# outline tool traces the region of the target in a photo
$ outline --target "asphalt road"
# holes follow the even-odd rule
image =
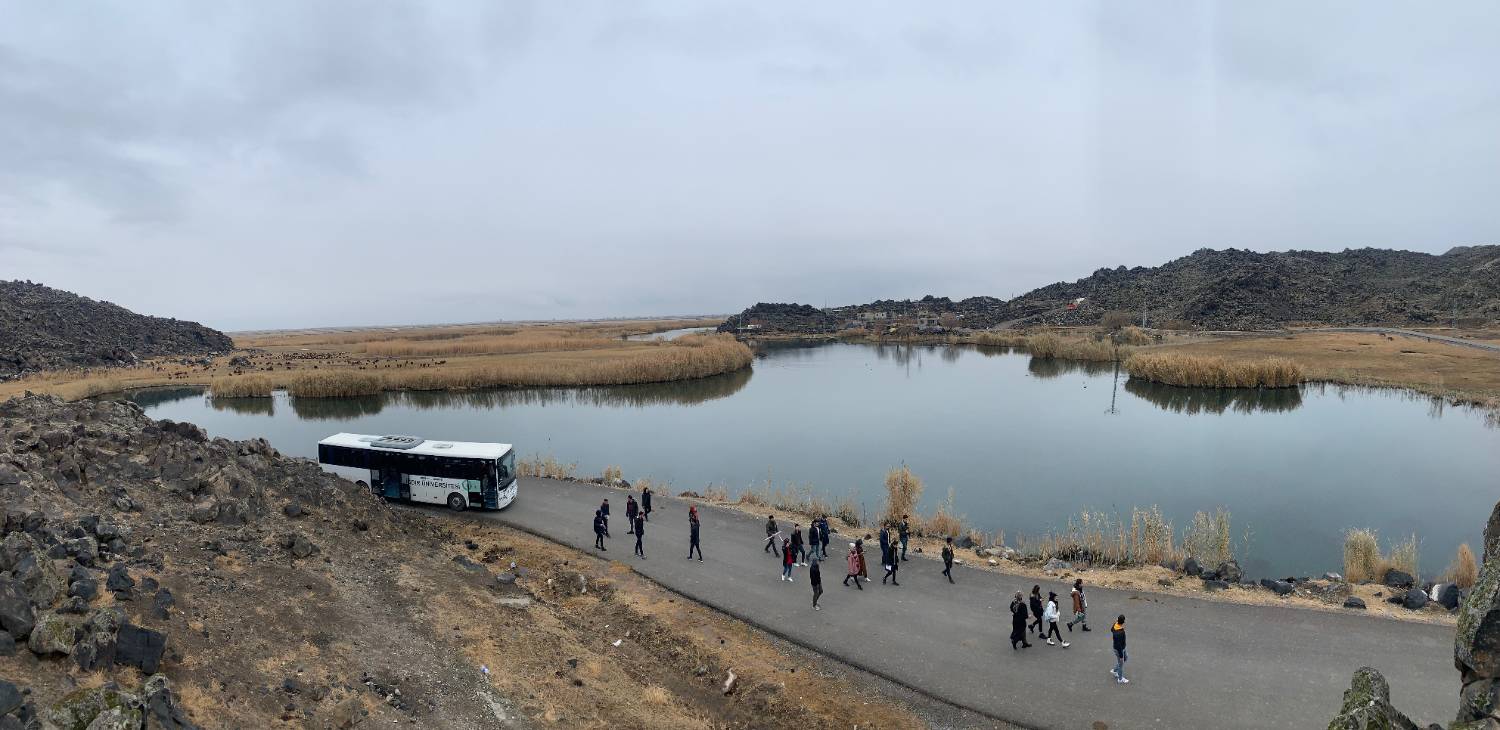
[[[606,557],[626,563],[666,587],[806,647],[950,703],[1023,726],[1043,728],[1089,728],[1097,720],[1112,728],[1321,728],[1336,713],[1353,671],[1364,664],[1377,668],[1389,679],[1395,704],[1420,722],[1448,721],[1455,713],[1459,682],[1452,660],[1453,629],[1345,613],[1228,604],[1181,597],[1089,588],[1092,633],[1062,631],[1073,644],[1068,650],[1033,641],[1033,648],[1013,652],[1009,645],[1009,599],[1014,590],[1029,590],[1034,580],[956,566],[954,586],[942,578],[938,561],[914,557],[899,570],[900,588],[880,585],[878,560],[864,592],[840,585],[848,541],[834,538],[824,572],[823,610],[814,612],[805,568],[796,568],[794,584],[779,581],[780,562],[763,551],[764,519],[701,505],[703,562],[687,559],[687,503],[657,496],[645,539],[646,561],[633,557],[633,536],[625,535],[623,491],[585,484],[523,478],[519,498],[503,512],[469,514],[507,524],[580,549],[593,550],[592,515],[603,498],[610,498],[613,516]],[[1129,685],[1115,684],[1108,624],[1119,612],[1128,615]],[[1068,586],[1056,581],[1042,587],[1057,592],[1066,618]]]

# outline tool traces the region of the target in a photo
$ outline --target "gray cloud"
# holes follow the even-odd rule
[[[152,313],[199,319],[225,328],[727,311],[760,299],[839,303],[926,294],[1006,296],[1105,266],[1159,263],[1203,246],[1269,249],[1380,246],[1429,250],[1500,240],[1492,211],[1500,159],[1500,50],[1488,38],[1500,8],[1478,1],[1425,10],[1397,4],[1092,4],[1042,9],[974,2],[923,8],[840,3],[775,8],[748,2],[437,3],[148,3],[59,7],[0,1],[0,275],[35,279]]]

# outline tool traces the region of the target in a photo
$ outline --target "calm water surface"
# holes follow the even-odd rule
[[[209,399],[197,389],[168,389],[134,394],[153,417],[196,422],[215,435],[237,439],[264,436],[285,453],[315,458],[317,440],[337,431],[416,434],[431,438],[512,442],[522,455],[551,454],[595,475],[613,463],[627,474],[669,481],[677,491],[721,483],[733,490],[766,482],[808,484],[831,496],[852,492],[872,514],[880,507],[884,472],[904,462],[925,480],[927,509],[954,490],[958,510],[983,529],[1037,535],[1085,509],[1128,514],[1132,506],[1158,505],[1181,527],[1197,511],[1225,505],[1232,513],[1237,541],[1250,529],[1246,567],[1255,577],[1339,570],[1341,533],[1350,526],[1373,526],[1385,539],[1417,533],[1425,572],[1442,570],[1461,541],[1479,545],[1482,526],[1500,493],[1500,433],[1473,410],[1437,407],[1429,399],[1399,392],[1314,387],[1261,393],[1179,389],[1130,381],[1107,366],[1082,366],[966,347],[912,347],[830,344],[767,349],[748,371],[687,383],[590,389],[388,394],[352,399]]]

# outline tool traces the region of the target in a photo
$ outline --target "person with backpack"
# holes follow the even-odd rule
[[[1082,625],[1082,632],[1091,632],[1087,623],[1086,612],[1087,608],[1086,597],[1084,593],[1083,582],[1081,578],[1076,578],[1071,592],[1071,596],[1074,618],[1066,623],[1070,633],[1075,623]]]
[[[701,563],[703,560],[700,543],[700,521],[695,506],[690,506],[689,515],[690,543],[690,549],[687,559],[692,559],[695,550],[698,555],[698,559]]]
[[[851,578],[854,580],[854,586],[861,591],[863,590],[860,582],[861,556],[857,551],[856,543],[849,543],[849,551],[846,559],[848,572],[843,582],[844,586],[848,586]]]
[[[1055,592],[1049,592],[1047,601],[1044,611],[1044,616],[1047,627],[1045,635],[1047,645],[1054,645],[1053,635],[1061,644],[1062,648],[1068,648],[1070,643],[1062,639],[1061,633],[1058,628],[1059,610],[1057,605]]]
[[[947,537],[943,546],[941,555],[944,566],[942,573],[949,580],[950,584],[954,582],[951,572],[953,565],[954,558],[953,537]]]
[[[604,544],[605,530],[605,523],[601,511],[596,509],[596,513],[594,517],[593,528],[596,536],[595,547],[600,550],[607,550]]]
[[[610,514],[608,499],[605,497],[600,508],[604,521],[605,537],[610,537],[608,529],[608,521]]]
[[[1125,662],[1128,659],[1126,649],[1125,616],[1120,614],[1111,629],[1113,650],[1116,660],[1115,668],[1111,671],[1119,684],[1129,683],[1123,672]]]
[[[813,606],[814,610],[821,610],[818,601],[823,592],[821,580],[820,560],[817,555],[816,551],[813,551],[808,558],[809,576],[813,592]]]
[[[627,501],[625,509],[625,515],[627,519],[627,525],[629,529],[627,533],[632,535],[635,518],[639,511],[639,505],[634,499],[633,495],[627,495]]]
[[[636,515],[634,526],[634,533],[636,538],[635,545],[635,554],[644,560],[645,558],[643,547],[644,521],[644,514],[641,513]]]
[[[803,541],[803,536],[799,524],[794,523],[791,529],[790,542],[791,549],[793,553],[793,564],[800,567],[805,563],[805,551]]]
[[[790,582],[794,582],[792,575],[792,569],[795,564],[790,542],[788,538],[783,537],[781,554],[782,560],[782,580]]]
[[[1028,626],[1028,631],[1034,631],[1039,634],[1039,638],[1043,638],[1043,618],[1044,608],[1039,585],[1034,585],[1029,598],[1029,608],[1032,621]]]
[[[902,519],[898,526],[898,537],[900,545],[900,560],[903,561],[909,560],[906,555],[908,543],[910,535],[909,519],[908,515],[902,515]]]
[[[775,556],[779,557],[777,549],[779,529],[773,515],[768,515],[766,526],[766,540],[764,552],[770,552]]]
[[[1027,627],[1028,611],[1027,604],[1021,592],[1016,591],[1010,606],[1012,619],[1012,630],[1010,638],[1013,650],[1018,649],[1018,644],[1023,648],[1028,648],[1032,646],[1027,640]]]
[[[645,520],[649,520],[649,515],[652,510],[652,493],[649,486],[643,486],[641,504],[642,514]]]

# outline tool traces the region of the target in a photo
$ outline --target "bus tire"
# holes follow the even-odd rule
[[[464,511],[467,507],[467,499],[459,493],[455,492],[448,496],[447,503],[450,508],[455,511]]]

